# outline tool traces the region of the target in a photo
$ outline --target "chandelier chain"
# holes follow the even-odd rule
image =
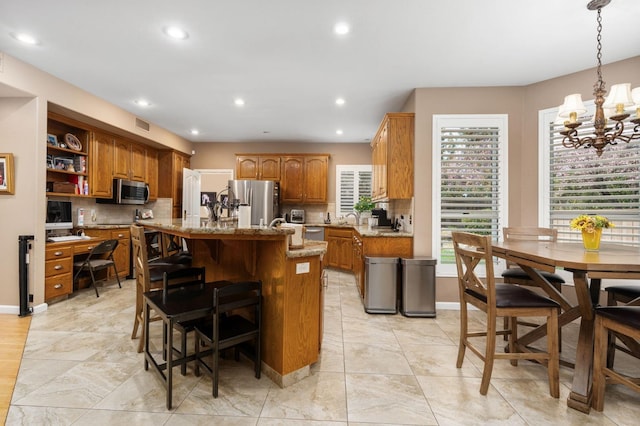
[[[604,90],[604,86],[605,84],[602,77],[601,67],[602,63],[601,61],[602,57],[602,53],[601,51],[602,47],[601,38],[602,25],[601,8],[597,8],[597,24],[598,22],[597,31],[597,75],[598,79],[596,85],[594,86],[594,90]]]

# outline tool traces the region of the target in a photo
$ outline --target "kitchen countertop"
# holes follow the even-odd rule
[[[368,225],[361,225],[357,226],[351,223],[336,223],[327,224],[323,223],[315,224],[310,223],[303,225],[307,227],[325,227],[346,228],[355,229],[362,237],[388,237],[392,238],[405,237],[413,237],[413,233],[401,231],[397,232],[393,232],[390,228],[380,228],[374,227],[369,229]]]

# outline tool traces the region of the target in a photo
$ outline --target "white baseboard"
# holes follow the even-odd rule
[[[20,307],[11,305],[0,305],[0,314],[9,314],[20,315]],[[31,313],[36,314],[34,313],[38,313],[45,312],[48,308],[48,304],[44,303],[32,307],[33,311]]]

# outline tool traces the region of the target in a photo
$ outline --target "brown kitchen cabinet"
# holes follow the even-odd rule
[[[246,179],[269,180],[280,181],[281,177],[281,159],[279,155],[257,155],[236,154],[236,179]]]
[[[116,137],[114,140],[114,156],[113,177],[130,180],[144,182],[146,178],[146,150],[144,146],[134,143],[122,138]]]
[[[158,196],[158,150],[148,147],[147,146],[145,158],[146,162],[146,178],[145,180],[149,187],[149,197],[150,201],[157,200]]]
[[[329,156],[325,154],[314,154],[312,155],[298,155],[282,156],[282,163],[281,182],[280,189],[282,203],[327,203],[328,181],[328,160]]]
[[[110,134],[97,131],[92,131],[91,136],[90,164],[89,185],[90,195],[99,198],[111,198],[113,190],[113,167],[114,145],[114,138]]]
[[[372,196],[373,200],[409,199],[413,197],[414,187],[414,113],[387,113],[382,121],[376,134],[371,143],[372,151],[373,174],[372,181]]]
[[[182,218],[182,202],[183,180],[183,168],[189,168],[190,164],[190,157],[177,151],[160,151],[158,158],[158,197],[165,198],[172,198],[172,218]]]
[[[45,250],[45,302],[61,296],[65,296],[73,292],[73,284],[72,280],[73,274],[73,249],[70,245],[56,244],[58,245],[48,244]]]
[[[325,230],[325,241],[327,241],[327,251],[325,259],[325,266],[335,268],[348,271],[352,271],[353,265],[353,232],[351,228],[343,228],[327,227]]]

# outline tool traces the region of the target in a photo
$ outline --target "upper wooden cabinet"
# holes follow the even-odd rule
[[[160,151],[158,155],[158,197],[167,198],[172,198],[172,218],[182,218],[182,202],[183,180],[183,168],[190,168],[190,156],[176,151]]]
[[[371,143],[372,149],[373,177],[372,194],[374,200],[407,199],[413,198],[414,186],[414,156],[413,152],[414,142],[414,113],[387,113],[384,118],[374,138]]]
[[[236,179],[246,179],[269,180],[279,181],[281,177],[281,160],[280,156],[268,156],[262,155],[258,156],[254,155],[246,155],[238,154],[236,157]]]
[[[89,182],[90,194],[95,197],[104,198],[111,198],[113,189],[112,183],[113,179],[114,138],[110,135],[102,132],[95,131],[91,133],[91,168],[92,172],[89,177]]]
[[[149,200],[157,200],[158,196],[158,150],[151,148],[147,148],[145,157],[146,161],[146,178],[145,180],[149,187]]]
[[[328,160],[329,156],[325,154],[315,154],[313,155],[302,155],[282,156],[281,180],[280,182],[281,202],[286,203],[327,203],[328,181]]]
[[[119,138],[115,138],[114,145],[115,150],[114,157],[114,162],[113,177],[118,178],[144,182],[146,179],[146,150],[144,146]]]

